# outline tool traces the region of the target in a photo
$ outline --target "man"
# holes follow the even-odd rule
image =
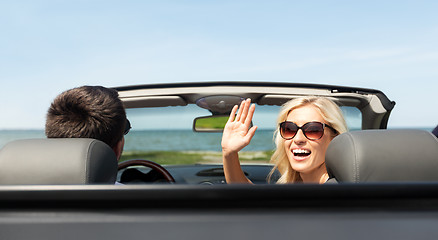
[[[49,138],[91,138],[100,140],[108,144],[113,150],[119,160],[123,150],[124,144],[124,135],[128,133],[130,128],[130,124],[126,117],[126,112],[116,90],[110,89],[100,86],[83,86],[65,91],[56,97],[48,110],[45,129],[46,136]]]

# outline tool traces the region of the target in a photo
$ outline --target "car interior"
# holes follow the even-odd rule
[[[438,156],[438,139],[428,131],[409,129],[390,130],[370,130],[346,132],[336,137],[330,144],[326,154],[326,164],[329,175],[339,183],[394,182],[428,182],[438,181],[436,156]],[[0,181],[4,184],[14,185],[19,184],[49,185],[54,184],[114,184],[117,177],[117,161],[113,151],[103,142],[93,139],[27,139],[10,142],[0,150],[0,162],[3,166],[0,170]],[[175,182],[171,174],[165,169],[156,163],[145,160],[134,160],[124,162],[118,166],[119,171],[130,166],[141,165],[155,169],[161,175],[165,176],[166,182]],[[208,169],[203,172],[207,176],[215,175],[223,176],[223,169],[212,170]],[[126,178],[135,173],[125,175]],[[133,168],[128,170],[139,171]]]
[[[223,185],[223,171],[219,165],[199,164],[187,166],[163,166],[176,182],[194,182],[198,184],[167,184],[173,181],[166,181],[162,184],[138,184],[114,185],[115,179],[121,179],[122,171],[133,169],[134,175],[139,173],[130,164],[148,165],[147,161],[134,161],[119,165],[112,150],[100,141],[88,139],[29,139],[10,142],[0,150],[0,183],[0,235],[10,239],[134,239],[143,238],[174,239],[184,237],[190,239],[246,239],[289,238],[295,236],[305,236],[309,239],[324,238],[343,240],[348,239],[428,239],[432,236],[438,236],[438,189],[436,169],[438,165],[438,139],[426,130],[386,129],[389,116],[395,104],[378,90],[331,86],[294,84],[221,82],[217,83],[167,84],[122,87],[116,88],[127,109],[196,105],[197,100],[211,96],[236,96],[253,99],[258,105],[279,105],[294,97],[313,94],[333,98],[339,105],[358,108],[361,114],[360,129],[338,135],[330,144],[325,158],[329,175],[338,183],[331,184],[264,184],[263,180],[271,166],[259,164],[244,167],[244,171],[261,181],[254,185]],[[233,104],[236,98],[216,98],[207,98],[211,116],[221,115],[229,110],[228,100]]]
[[[6,167],[2,169],[1,179],[4,183],[17,184],[96,184],[120,182],[126,184],[170,183],[219,184],[225,184],[223,170],[220,164],[170,165],[164,167],[146,159],[138,159],[122,162],[118,165],[118,171],[116,179],[107,171],[114,171],[117,162],[111,152],[105,153],[103,145],[92,142],[80,143],[81,139],[34,139],[23,141],[11,142],[0,151],[0,159]],[[116,88],[128,111],[132,109],[146,109],[161,108],[167,111],[193,106],[208,110],[211,116],[193,117],[193,131],[201,133],[206,132],[217,132],[217,129],[207,130],[198,128],[199,119],[206,119],[227,116],[233,106],[240,103],[243,99],[252,98],[254,103],[260,106],[279,106],[292,98],[307,95],[315,95],[329,97],[343,107],[359,109],[360,113],[360,128],[365,129],[385,128],[391,111],[395,104],[379,90],[310,84],[264,83],[234,82],[205,82],[201,83],[159,84],[152,85],[120,87]],[[271,181],[266,180],[272,165],[260,164],[249,164],[241,166],[245,173],[254,183],[274,183],[279,174],[275,173]],[[337,161],[329,166],[344,166],[346,171],[353,170],[348,162],[356,152],[341,150],[349,145],[343,143],[338,148],[334,141],[333,151],[343,153],[342,157],[332,157]],[[334,169],[331,177],[336,179],[340,182],[347,181],[345,177],[340,177],[340,170]],[[368,143],[393,143],[398,146],[395,140],[404,139],[396,136],[395,139],[382,139],[382,141],[372,141]],[[101,166],[103,157],[111,159],[108,166]],[[394,148],[386,145],[382,150],[387,151]],[[358,136],[358,132],[354,131],[348,134]],[[159,117],[159,121],[164,121],[167,117]],[[17,178],[19,173],[26,175],[21,178]],[[387,133],[377,134],[386,137]],[[377,152],[377,148],[373,147],[372,151]],[[347,137],[339,136],[340,140]],[[410,151],[411,155],[418,152]],[[40,175],[39,180],[33,179]],[[360,146],[355,141],[354,146]],[[333,160],[327,159],[328,164]],[[22,152],[21,149],[30,149]],[[367,152],[365,155],[372,158]],[[390,161],[381,161],[390,164]],[[79,176],[72,177],[73,173]],[[365,144],[364,149],[369,149]],[[85,157],[84,161],[79,159]],[[397,158],[397,154],[392,157]]]

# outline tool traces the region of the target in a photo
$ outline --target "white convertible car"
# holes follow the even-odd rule
[[[115,87],[126,107],[132,130],[126,138],[127,142],[123,162],[117,163],[108,146],[94,139],[29,139],[10,142],[0,150],[0,239],[240,239],[268,239],[273,238],[302,239],[434,239],[438,237],[438,139],[427,131],[411,129],[386,130],[387,123],[395,104],[379,90],[328,85],[261,82],[199,82]],[[339,182],[335,184],[273,184],[265,179],[271,168],[269,158],[273,148],[272,135],[279,106],[291,99],[309,95],[323,96],[333,100],[343,109],[350,131],[335,138],[330,144],[326,158],[328,173]],[[221,128],[233,105],[250,97],[257,107],[252,124],[260,126],[253,141],[242,154],[243,168],[247,177],[258,185],[225,185],[220,155]],[[116,180],[125,185],[113,185]]]

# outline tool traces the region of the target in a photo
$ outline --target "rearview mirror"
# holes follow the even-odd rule
[[[215,116],[210,116],[198,117],[194,119],[193,124],[193,131],[198,132],[222,132],[229,117],[229,115],[213,115]]]
[[[199,117],[195,118],[193,122],[193,131],[198,132],[222,132],[229,118],[229,115],[212,115],[214,116],[209,116]],[[249,129],[253,126],[253,121],[252,123],[251,121]]]

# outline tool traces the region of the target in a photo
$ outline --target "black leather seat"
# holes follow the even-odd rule
[[[114,184],[117,176],[117,160],[113,151],[107,144],[95,139],[76,138],[74,139],[30,139],[13,141],[5,145],[0,151],[0,184],[4,185],[27,184],[54,185],[63,184]]]
[[[438,139],[429,132],[420,130],[364,130],[362,131],[353,131],[342,134],[333,139],[327,150],[326,157],[326,164],[329,175],[337,180],[337,182],[350,182],[354,183],[365,182],[415,182],[438,181]]]

